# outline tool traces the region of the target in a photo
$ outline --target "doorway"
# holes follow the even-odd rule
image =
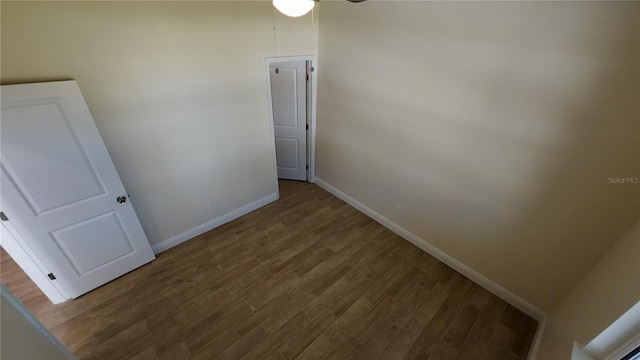
[[[267,87],[272,140],[277,178],[282,179],[315,182],[315,120],[317,77],[316,56],[296,56],[290,57],[266,58]]]

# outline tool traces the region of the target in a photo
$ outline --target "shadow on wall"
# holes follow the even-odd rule
[[[63,81],[76,80],[71,77],[67,76],[51,76],[47,77],[43,77],[23,78],[14,78],[2,79],[1,85],[9,85],[24,84],[37,83],[50,82]]]
[[[335,2],[323,7],[320,53],[321,73],[318,140],[318,176],[544,310],[548,310],[640,216],[640,184],[608,184],[608,178],[634,178],[640,176],[640,116],[637,101],[640,94],[637,10],[637,4],[499,3],[410,3],[365,3],[354,10]]]

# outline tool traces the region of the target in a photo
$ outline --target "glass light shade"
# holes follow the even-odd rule
[[[306,14],[313,9],[315,5],[315,1],[311,0],[273,0],[273,6],[285,15],[292,17],[298,17],[302,16]]]

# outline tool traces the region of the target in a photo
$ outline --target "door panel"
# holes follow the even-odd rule
[[[278,168],[297,170],[299,168],[298,153],[299,144],[298,139],[282,138],[276,137],[275,140],[276,149],[276,153]]]
[[[295,67],[288,67],[284,64],[280,64],[275,68],[278,68],[279,72],[272,71],[272,96],[274,117],[274,125],[282,127],[290,127],[297,128],[299,122],[298,116],[297,81],[298,69]]]
[[[32,105],[23,102],[19,107],[2,109],[3,119],[11,119],[2,123],[2,163],[36,215],[66,205],[85,199],[104,194],[101,184],[95,177],[93,166],[87,162],[87,158],[74,136],[57,103],[52,104]],[[51,191],[51,183],[56,184],[56,191]]]
[[[271,89],[277,168],[279,178],[297,180],[307,180],[307,95],[306,64],[304,60],[294,62],[280,62],[270,66]]]
[[[51,234],[55,242],[72,265],[79,276],[83,276],[92,271],[120,259],[134,251],[132,243],[116,213],[112,211],[86,220],[82,222],[54,231]]]
[[[2,86],[1,160],[2,208],[14,228],[47,269],[55,275],[60,285],[74,298],[134,269],[155,258],[130,201],[119,203],[116,198],[127,194],[75,81]]]

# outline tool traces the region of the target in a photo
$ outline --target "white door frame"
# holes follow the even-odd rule
[[[279,62],[300,61],[310,61],[311,65],[314,69],[311,73],[310,82],[311,82],[310,91],[310,101],[308,101],[309,124],[308,141],[308,160],[309,170],[307,182],[315,183],[315,165],[316,143],[316,116],[317,94],[317,77],[318,75],[317,56],[313,55],[300,55],[302,56],[265,57],[265,68],[267,88],[267,97],[270,123],[271,139],[275,175],[276,173],[276,189],[277,187],[277,168],[275,144],[275,137],[271,89],[270,66]]]
[[[1,231],[0,244],[3,248],[35,284],[49,299],[54,304],[59,304],[71,298],[62,287],[56,282],[48,278],[48,270],[9,222],[2,222]]]

